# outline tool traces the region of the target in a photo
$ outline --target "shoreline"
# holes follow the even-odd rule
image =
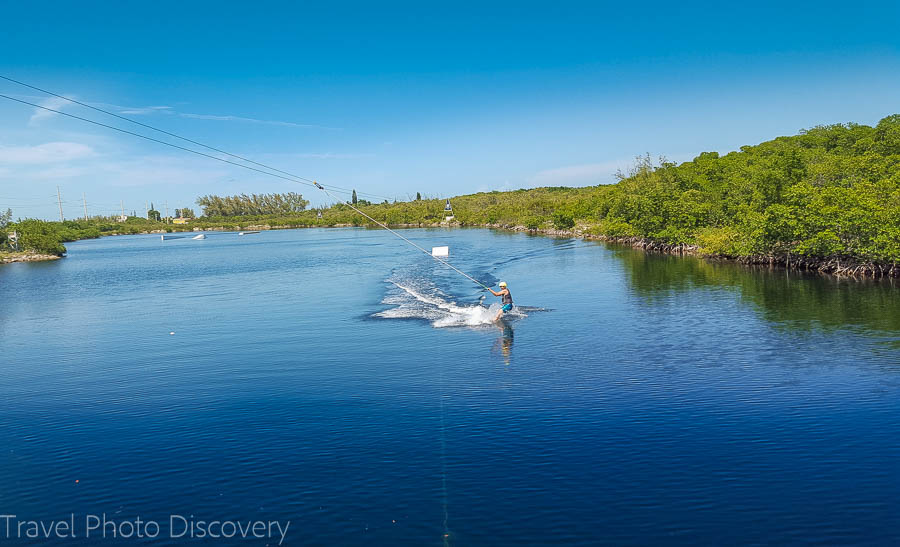
[[[21,262],[36,262],[57,260],[63,258],[63,256],[38,253],[24,251],[26,252],[0,252],[0,264],[7,264]]]
[[[900,277],[900,265],[890,264],[866,263],[834,257],[823,258],[785,255],[731,256],[702,253],[699,246],[684,244],[668,244],[642,237],[615,237],[593,234],[577,227],[566,230],[551,228],[532,229],[522,225],[484,224],[464,225],[458,222],[437,222],[433,223],[405,223],[388,225],[392,228],[485,228],[553,237],[566,237],[605,242],[641,250],[650,253],[680,256],[691,256],[708,260],[723,261],[750,266],[762,266],[830,275],[840,278],[873,279]],[[132,233],[108,233],[99,237],[176,233],[193,233],[255,230],[262,231],[291,229],[369,227],[368,223],[364,225],[345,223],[328,225],[287,225],[253,224],[199,228],[171,229],[158,229]],[[24,252],[20,253],[0,253],[0,263],[44,261],[62,258],[61,256]]]
[[[722,261],[750,266],[764,266],[786,270],[816,273],[842,278],[869,279],[891,278],[900,277],[900,265],[892,264],[866,263],[838,257],[815,257],[788,255],[730,256],[703,253],[698,245],[680,244],[668,244],[641,237],[614,237],[592,234],[579,230],[538,229],[533,230],[523,226],[517,226],[510,228],[501,228],[519,232],[526,232],[559,237],[575,237],[621,245],[651,253],[681,256],[691,256],[707,260]]]

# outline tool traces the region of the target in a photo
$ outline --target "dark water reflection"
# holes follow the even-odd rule
[[[900,334],[900,289],[895,279],[852,279],[757,266],[750,267],[722,261],[709,261],[696,258],[643,253],[635,250],[617,248],[614,254],[622,263],[630,285],[637,294],[651,302],[671,292],[688,292],[703,288],[724,288],[736,291],[744,302],[754,308],[768,321],[786,328],[804,330],[817,328],[828,329],[856,329]]]

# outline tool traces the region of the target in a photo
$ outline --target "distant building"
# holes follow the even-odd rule
[[[186,224],[191,220],[186,218],[182,218],[178,217],[180,218],[175,218],[172,220],[173,224]]]
[[[126,222],[129,217],[126,215],[121,215],[117,217],[117,222]]]

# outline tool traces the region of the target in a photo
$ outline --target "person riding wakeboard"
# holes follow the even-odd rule
[[[495,317],[494,321],[498,321],[504,313],[510,312],[513,306],[513,301],[509,290],[505,281],[499,282],[500,292],[495,291],[489,288],[487,289],[495,296],[501,297],[502,306]]]

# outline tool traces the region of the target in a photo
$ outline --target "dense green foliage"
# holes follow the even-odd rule
[[[720,156],[714,152],[703,153],[691,161],[678,165],[662,160],[656,165],[645,155],[616,184],[582,188],[549,187],[507,192],[488,192],[452,198],[454,221],[462,225],[524,226],[530,229],[576,230],[609,237],[637,237],[663,243],[696,245],[707,254],[737,257],[758,256],[795,256],[844,259],[881,264],[900,263],[900,114],[882,119],[875,127],[854,124],[822,126]],[[322,209],[306,210],[308,202],[296,193],[223,197],[205,196],[197,200],[205,215],[178,226],[142,219],[129,219],[125,224],[99,218],[86,222],[20,224],[20,230],[44,234],[51,224],[60,242],[112,233],[133,233],[157,230],[242,229],[252,226],[287,227],[353,225],[362,226],[372,224],[344,203]],[[381,222],[392,225],[430,225],[445,221],[444,200],[418,199],[408,202],[373,204],[359,198],[356,205]],[[57,249],[46,235],[36,237],[46,249]]]
[[[279,215],[299,213],[308,206],[309,201],[304,199],[300,194],[293,192],[287,193],[259,194],[228,196],[223,197],[212,195],[203,196],[195,200],[197,204],[202,207],[204,216],[219,216],[223,217],[255,215]]]
[[[844,257],[873,262],[895,262],[900,256],[900,116],[885,117],[875,128],[856,124],[818,127],[792,137],[783,137],[722,156],[709,152],[678,166],[664,163],[653,170],[644,163],[615,187],[600,214],[603,220],[620,222],[620,228],[638,235],[672,243],[697,243],[708,253],[735,256],[786,254],[820,257]]]
[[[23,250],[33,251],[45,254],[62,255],[66,250],[62,243],[62,239],[60,233],[59,223],[47,222],[39,220],[29,219],[17,223],[11,226],[19,233],[19,247]]]
[[[162,215],[159,211],[155,209],[155,207],[151,202],[150,208],[147,212],[146,217],[148,220],[155,221],[159,221],[162,219]]]
[[[19,249],[23,251],[60,255],[66,252],[64,242],[95,238],[105,235],[118,234],[135,234],[163,230],[172,230],[173,226],[140,218],[131,217],[125,222],[118,222],[115,217],[95,217],[89,220],[69,220],[62,222],[28,219],[10,223],[3,234],[9,231],[17,231],[19,235]]]

